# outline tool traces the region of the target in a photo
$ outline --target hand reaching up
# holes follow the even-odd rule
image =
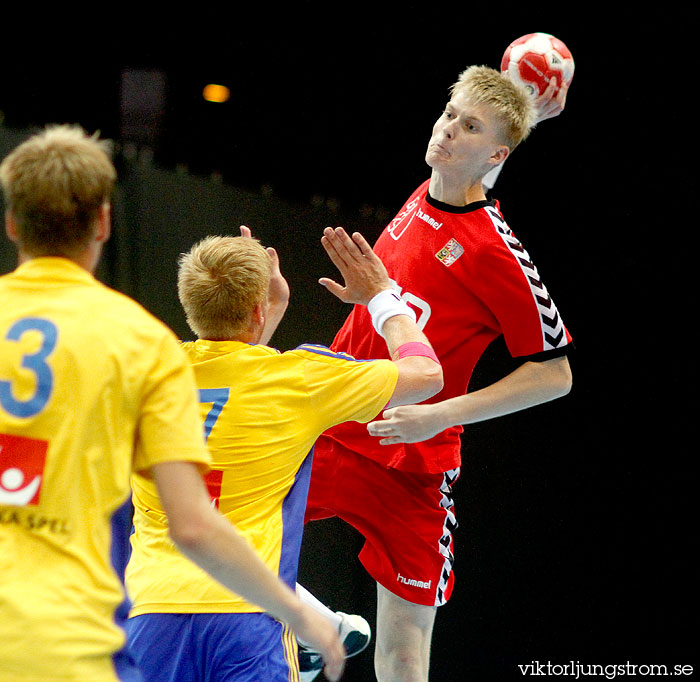
[[[319,282],[342,301],[348,303],[365,305],[378,293],[392,287],[384,265],[361,234],[356,232],[350,237],[342,227],[328,228],[323,231],[322,243],[331,260],[337,267],[344,280],[344,286],[329,278],[320,278]]]

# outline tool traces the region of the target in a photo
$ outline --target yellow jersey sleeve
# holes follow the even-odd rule
[[[174,336],[166,335],[161,338],[153,359],[144,389],[139,422],[137,427],[134,470],[148,476],[147,470],[154,464],[172,460],[196,462],[206,472],[210,458],[204,444],[198,407],[199,399],[192,368]]]
[[[369,422],[387,405],[394,391],[398,378],[398,368],[391,360],[357,360],[346,354],[334,352],[325,347],[306,344],[290,352],[298,354],[305,358],[305,379],[310,398],[324,430],[332,426],[346,421]]]

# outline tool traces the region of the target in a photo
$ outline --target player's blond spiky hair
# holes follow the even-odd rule
[[[246,331],[254,307],[266,299],[271,276],[271,262],[268,253],[256,239],[245,237],[210,236],[197,243],[186,253],[180,255],[178,275],[178,295],[186,315],[188,325],[199,338],[214,340],[236,340]]]
[[[468,91],[470,100],[476,104],[489,106],[496,114],[501,125],[505,143],[511,151],[527,137],[536,123],[536,110],[533,101],[525,89],[513,83],[509,78],[493,68],[485,66],[470,66],[461,73],[458,79],[449,89],[452,96],[461,91]]]

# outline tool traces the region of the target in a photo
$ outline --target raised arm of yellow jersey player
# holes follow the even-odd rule
[[[435,357],[428,339],[415,323],[415,317],[400,313],[391,316],[383,322],[381,332],[386,342],[389,353],[399,370],[399,377],[389,405],[403,405],[424,401],[442,390],[443,384],[442,368]],[[344,280],[343,286],[330,278],[322,278],[318,281],[343,302],[367,306],[377,295],[391,290],[391,283],[383,263],[362,235],[356,232],[351,237],[341,228],[325,228],[322,243],[331,260],[339,270]],[[410,349],[406,357],[398,357],[401,346]],[[433,354],[421,354],[421,348]],[[410,313],[409,308],[403,304],[406,312]],[[417,344],[408,348],[405,344]]]
[[[263,331],[258,344],[267,345],[285,314],[289,303],[290,291],[288,284],[280,269],[279,257],[276,250],[272,247],[265,247],[270,258],[272,271],[268,293],[268,304]],[[241,236],[252,238],[252,234],[249,227],[242,225],[240,227]]]
[[[151,468],[159,495],[168,518],[170,536],[184,554],[226,587],[265,609],[272,615],[286,622],[296,634],[321,652],[326,665],[325,673],[329,680],[339,680],[344,664],[344,651],[335,626],[323,616],[301,602],[294,592],[271,572],[247,542],[223,516],[210,505],[210,500],[196,464],[182,461],[160,463]]]
[[[433,404],[411,405],[384,410],[381,420],[372,422],[367,425],[369,433],[380,438],[380,444],[412,443],[426,440],[452,426],[479,422],[525,409],[567,395],[573,382],[567,357],[560,357],[542,362],[527,362],[504,378],[480,390]]]

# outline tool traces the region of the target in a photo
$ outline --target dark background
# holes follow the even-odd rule
[[[431,129],[447,98],[447,88],[467,64],[498,66],[507,43],[525,33],[544,30],[564,40],[575,56],[576,72],[564,115],[540,125],[507,163],[494,190],[508,223],[531,254],[576,342],[573,392],[562,400],[465,430],[462,477],[456,488],[456,586],[452,600],[439,610],[435,631],[431,680],[504,680],[521,679],[518,665],[534,662],[598,664],[695,664],[696,582],[695,447],[689,428],[696,367],[691,311],[695,207],[688,204],[694,129],[685,118],[693,88],[691,50],[682,35],[692,16],[670,4],[639,15],[594,6],[476,7],[465,3],[342,5],[299,3],[289,10],[233,8],[232,17],[190,7],[175,20],[150,21],[134,9],[127,19],[111,19],[68,28],[54,16],[14,22],[0,49],[0,151],[3,155],[37,125],[75,121],[114,140],[120,180],[114,202],[114,233],[98,273],[103,280],[137,299],[184,337],[190,336],[177,305],[174,285],[177,255],[205,234],[234,233],[246,223],[264,243],[276,246],[293,293],[290,311],[272,342],[283,351],[306,341],[329,343],[348,310],[318,286],[317,277],[334,273],[318,241],[324,226],[339,223],[374,240],[411,191],[429,174],[422,157]],[[337,609],[364,614],[374,626],[375,588],[355,559],[362,542],[347,526],[331,521],[308,525],[300,569],[300,580]],[[513,366],[497,341],[476,370],[473,388],[495,380]],[[233,99],[220,106],[202,101],[201,90],[208,81],[230,86]],[[350,661],[345,680],[373,680],[370,651]],[[14,267],[13,250],[6,240],[0,247],[2,272]]]

